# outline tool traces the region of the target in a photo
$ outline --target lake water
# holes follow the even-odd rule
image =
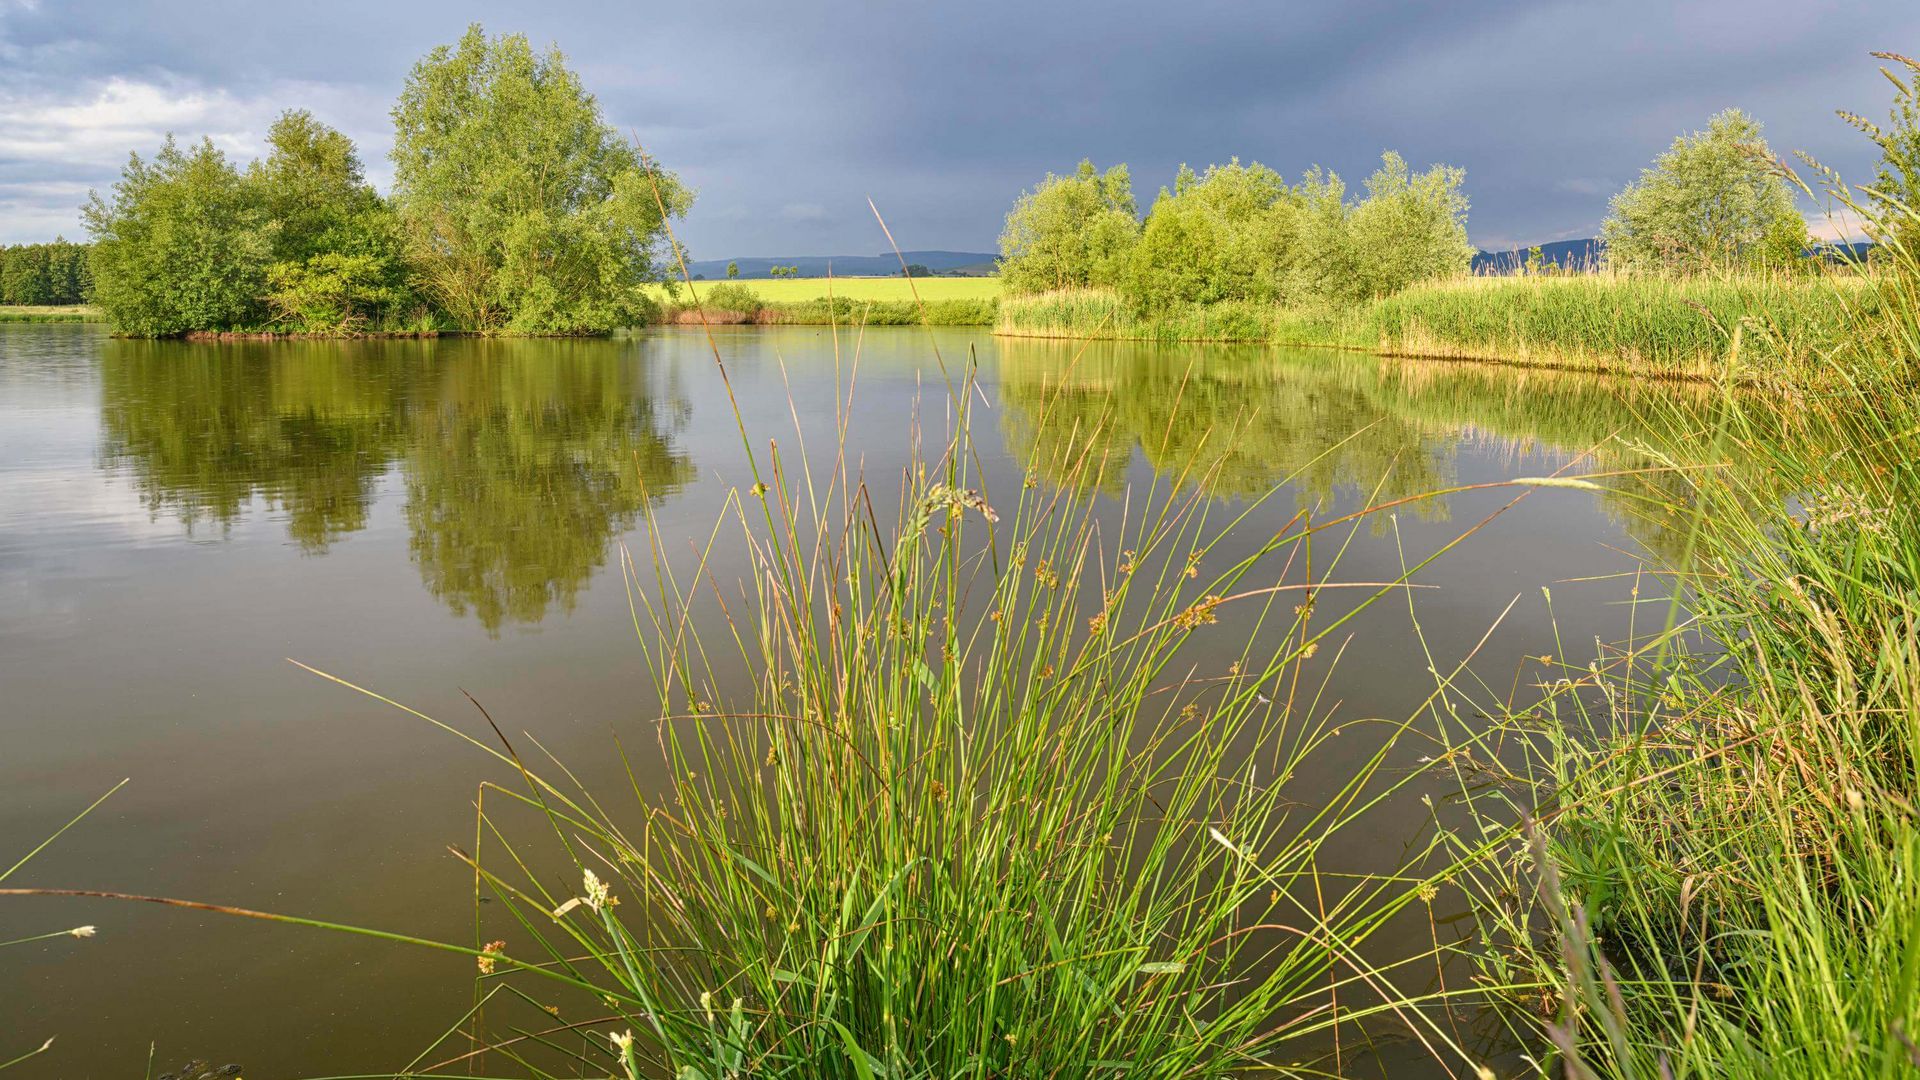
[[[612,734],[651,729],[649,685],[616,559],[622,543],[644,558],[648,521],[673,553],[706,541],[731,489],[752,483],[713,355],[697,329],[608,340],[190,344],[113,341],[95,326],[0,326],[0,865],[7,865],[124,777],[132,782],[9,882],[193,898],[461,941],[473,940],[471,874],[445,850],[472,841],[475,784],[504,777],[484,756],[413,717],[308,674],[291,657],[472,731],[484,730],[468,691],[510,732],[526,731],[586,776],[613,779]],[[1599,446],[1598,465],[1633,464],[1608,441],[1650,437],[1688,394],[1655,386],[1461,365],[1416,365],[1332,352],[1005,341],[977,330],[870,330],[860,342],[849,451],[873,477],[899,474],[915,413],[936,430],[946,413],[943,373],[978,362],[986,483],[1016,486],[1074,431],[1102,430],[1092,473],[1104,496],[1204,474],[1205,497],[1239,505],[1284,481],[1247,527],[1262,538],[1304,506],[1326,515],[1437,488],[1547,474]],[[124,1078],[196,1058],[243,1063],[252,1077],[373,1072],[400,1068],[456,1021],[470,1001],[472,960],[312,931],[135,904],[0,899],[0,940],[87,923],[100,935],[0,951],[0,1060],[56,1035],[55,1048],[13,1075]],[[1541,586],[1552,586],[1560,640],[1580,655],[1626,634],[1634,555],[1675,541],[1616,494],[1541,489],[1418,575],[1420,620],[1439,663],[1458,661],[1498,623],[1473,666],[1491,686],[1537,679],[1526,657],[1556,651]],[[730,330],[718,338],[748,430],[757,440],[825,447],[856,343],[813,327]],[[1405,718],[1433,688],[1424,654],[1399,600],[1363,615],[1325,693],[1340,716]],[[1501,487],[1415,504],[1356,533],[1339,576],[1379,581],[1446,545],[1517,494]],[[1356,867],[1390,868],[1423,822],[1418,808],[1378,816],[1341,851]],[[714,576],[738,579],[745,564],[722,549]]]

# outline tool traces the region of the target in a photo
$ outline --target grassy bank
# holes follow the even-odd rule
[[[682,283],[670,290],[663,286],[650,290],[650,295],[661,307],[660,321],[671,324],[697,324],[703,318],[714,324],[825,324],[976,326],[993,325],[997,316],[998,278],[915,278],[910,284],[906,278],[824,278]]]
[[[1836,307],[1860,311],[1864,332],[1845,340],[1808,333],[1809,363],[1828,369],[1825,386],[1797,394],[1792,408],[1756,414],[1750,402],[1728,394],[1712,421],[1673,423],[1674,438],[1646,449],[1670,468],[1639,493],[1647,517],[1686,523],[1687,545],[1648,568],[1682,599],[1647,606],[1640,633],[1588,660],[1542,655],[1542,703],[1518,711],[1450,685],[1446,753],[1471,825],[1454,831],[1457,879],[1478,902],[1479,929],[1465,947],[1523,1039],[1552,1049],[1541,1068],[1573,1078],[1878,1077],[1912,1074],[1920,1054],[1920,728],[1920,414],[1912,396],[1912,360],[1920,346],[1920,259],[1893,239],[1884,252],[1891,266],[1879,283],[1824,283],[1828,298],[1800,296],[1789,309],[1822,326]]]
[[[0,307],[0,323],[55,323],[78,322],[104,322],[104,318],[96,308],[84,305],[45,306],[25,306],[8,305]]]
[[[1482,360],[1539,366],[1688,378],[1710,377],[1724,371],[1735,331],[1743,340],[1737,375],[1769,379],[1827,363],[1880,314],[1882,284],[1852,275],[1677,280],[1609,275],[1577,275],[1564,277],[1477,277],[1415,287],[1359,307],[1291,307],[1238,303],[1186,308],[1155,316],[1140,316],[1116,293],[1089,290],[1003,298],[995,333],[1013,336],[1110,338],[1161,341],[1224,341],[1357,348],[1412,356]]]

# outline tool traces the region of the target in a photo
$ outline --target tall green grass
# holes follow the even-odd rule
[[[1877,282],[1861,274],[1679,278],[1601,274],[1472,278],[1418,287],[1376,301],[1366,313],[1373,336],[1383,351],[1701,378],[1791,379],[1824,365],[1878,305]],[[1730,344],[1737,330],[1743,343],[1736,371],[1727,371]]]
[[[1234,303],[1192,307],[1142,316],[1115,293],[1085,290],[1002,298],[996,332],[1010,336],[1131,339],[1154,341],[1224,341],[1357,348],[1404,356],[1485,360],[1536,366],[1706,379],[1726,375],[1730,343],[1737,330],[1745,344],[1736,377],[1752,381],[1799,380],[1824,367],[1882,321],[1886,290],[1880,278],[1849,271],[1842,273],[1685,279],[1604,274],[1467,278],[1418,286],[1355,307],[1296,307]]]
[[[672,782],[664,793],[636,786],[624,812],[518,758],[526,786],[483,806],[474,872],[519,928],[493,954],[543,966],[603,995],[586,1060],[629,1076],[897,1076],[1319,1074],[1339,1031],[1395,996],[1359,950],[1417,891],[1407,880],[1323,878],[1317,856],[1407,777],[1382,774],[1392,735],[1311,807],[1287,798],[1333,736],[1299,667],[1350,615],[1310,626],[1314,595],[1340,583],[1298,575],[1316,535],[1357,524],[1313,525],[1302,515],[1247,556],[1215,566],[1211,552],[1234,523],[1211,520],[1213,501],[1160,490],[1139,493],[1128,515],[1101,514],[1099,500],[1028,482],[1009,492],[981,490],[971,442],[976,395],[962,380],[946,404],[952,429],[915,439],[932,450],[905,471],[896,513],[880,524],[884,491],[833,452],[829,467],[751,449],[755,479],[712,538],[752,553],[746,603],[705,598],[708,562],[676,567],[664,547],[625,562],[637,631],[657,688],[656,726]],[[1230,610],[1242,611],[1238,659],[1215,670],[1196,670],[1184,647]],[[489,988],[475,1043],[509,1049],[537,1015]],[[546,843],[510,825],[517,805],[549,823]],[[545,867],[561,855],[579,889],[556,889]],[[1395,581],[1356,583],[1370,602],[1399,588]],[[699,633],[701,606],[722,614],[723,631]],[[855,408],[850,393],[839,401],[841,440]]]
[[[1366,347],[1370,342],[1358,320],[1334,308],[1293,308],[1239,301],[1204,305],[1191,305],[1152,315],[1139,314],[1119,293],[1110,290],[1077,289],[1001,298],[996,333],[1006,336],[1135,340],[1165,343],[1190,342],[1236,342]]]
[[[1560,658],[1542,666],[1543,701],[1512,711],[1457,699],[1446,760],[1456,767],[1467,824],[1453,832],[1460,884],[1478,900],[1479,932],[1466,951],[1514,1008],[1506,1013],[1523,1041],[1541,1046],[1539,1074],[1616,1078],[1905,1076],[1920,1068],[1920,862],[1920,425],[1912,394],[1914,345],[1920,344],[1920,264],[1887,227],[1889,267],[1878,283],[1877,332],[1822,352],[1832,377],[1826,388],[1799,393],[1791,411],[1759,420],[1733,395],[1688,454],[1664,447],[1680,489],[1647,493],[1647,512],[1689,522],[1688,548],[1656,569],[1679,599],[1648,606],[1644,634],[1580,667]],[[1525,838],[1487,853],[1487,836]],[[1696,468],[1700,456],[1740,468]]]

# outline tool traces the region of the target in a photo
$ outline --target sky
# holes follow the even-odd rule
[[[1870,50],[1920,53],[1920,0],[1627,0],[1432,2],[1109,2],[812,3],[747,0],[510,3],[438,0],[306,3],[164,0],[0,0],[0,243],[84,236],[77,210],[91,189],[110,187],[129,152],[152,153],[167,132],[213,140],[241,161],[255,156],[278,111],[303,106],[356,139],[376,185],[389,183],[390,108],[415,60],[475,22],[561,48],[599,99],[609,122],[632,134],[698,193],[679,234],[697,258],[877,253],[888,247],[866,200],[878,205],[902,248],[991,251],[1012,198],[1050,171],[1067,172],[1081,159],[1129,163],[1143,210],[1182,162],[1259,161],[1291,177],[1323,164],[1357,184],[1393,148],[1417,165],[1441,161],[1466,168],[1470,238],[1489,250],[1595,235],[1610,197],[1680,133],[1701,128],[1714,112],[1735,105],[1759,117],[1776,152],[1804,150],[1858,180],[1872,172],[1872,146],[1833,116],[1836,108],[1884,117],[1890,93]]]

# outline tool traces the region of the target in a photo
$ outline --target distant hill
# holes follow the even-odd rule
[[[1602,244],[1596,239],[1589,238],[1548,243],[1539,245],[1543,263],[1570,269],[1590,269],[1598,265]],[[1524,266],[1528,257],[1528,249],[1521,249],[1495,252],[1483,250],[1476,252],[1472,265],[1473,272],[1479,274],[1495,274],[1512,273]]]
[[[1572,269],[1594,269],[1598,267],[1603,245],[1599,240],[1592,238],[1540,244],[1542,262]],[[1479,274],[1498,274],[1513,273],[1525,264],[1528,257],[1527,249],[1515,251],[1478,251],[1473,258],[1473,272]],[[1835,262],[1863,260],[1873,244],[1863,241],[1837,243],[1821,242],[1806,252],[1809,256],[1822,257]]]
[[[689,273],[711,280],[725,280],[728,262],[738,262],[740,279],[762,279],[771,277],[770,271],[773,266],[796,266],[800,277],[825,277],[830,267],[833,274],[841,276],[876,276],[899,275],[902,257],[886,252],[873,255],[746,257],[731,259],[689,260]],[[909,265],[921,265],[940,275],[986,276],[995,273],[996,254],[990,253],[935,250],[914,250],[901,253]]]

